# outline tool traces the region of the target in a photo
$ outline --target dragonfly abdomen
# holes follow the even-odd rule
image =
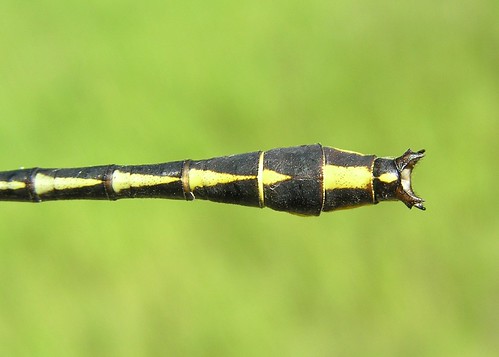
[[[0,172],[0,200],[36,202],[55,200],[83,199],[161,198],[192,200],[196,198],[219,202],[269,208],[304,215],[318,215],[322,212],[376,203],[380,201],[400,199],[410,207],[422,208],[422,200],[413,194],[409,180],[412,167],[423,155],[423,151],[416,153],[409,150],[398,159],[378,158],[373,155],[365,155],[315,144],[213,158],[206,160],[189,160],[150,165],[140,165],[126,166],[112,165],[65,169],[45,169],[37,168]]]

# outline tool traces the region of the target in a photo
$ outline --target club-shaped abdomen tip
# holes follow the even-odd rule
[[[416,152],[409,149],[401,156],[395,159],[389,158],[376,158],[373,169],[373,179],[374,199],[375,203],[387,200],[400,200],[409,208],[415,207],[422,210],[426,210],[423,204],[424,200],[416,195],[412,189],[411,178],[412,171],[417,162],[424,156],[424,149]]]

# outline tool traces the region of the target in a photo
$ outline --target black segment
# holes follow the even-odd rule
[[[370,185],[367,189],[353,188],[340,188],[326,191],[323,211],[332,211],[330,210],[349,208],[369,204],[373,204],[373,194],[372,188]],[[376,157],[373,155],[364,155],[340,150],[329,147],[324,147],[325,164],[346,167],[364,167],[370,172],[372,172],[373,163]]]
[[[322,146],[318,144],[296,147],[275,149],[265,152],[264,157],[264,169],[272,170],[281,174],[291,176],[291,179],[273,184],[264,187],[265,206],[279,211],[283,211],[305,215],[314,215],[318,216],[321,211],[323,198],[322,181],[322,173],[323,157]]]
[[[134,198],[158,198],[181,199],[185,199],[183,192],[181,178],[182,173],[183,161],[179,161],[175,162],[151,165],[131,166],[128,167],[131,174],[149,175],[158,176],[165,176],[179,178],[177,180],[167,184],[161,184],[153,186],[131,187],[127,197]]]
[[[61,169],[39,169],[36,174],[38,175],[43,174],[43,175],[55,178],[75,178],[100,180],[102,182],[96,185],[77,188],[58,190],[52,190],[45,193],[39,193],[40,200],[42,201],[66,199],[66,200],[87,198],[90,197],[93,199],[109,199],[106,190],[104,183],[104,175],[108,166],[96,166],[96,167]]]
[[[13,189],[8,189],[0,190],[0,200],[9,201],[17,201],[38,202],[38,198],[34,194],[34,193],[31,189],[31,179],[32,173],[37,169],[19,169],[21,170],[8,171],[0,172],[0,182],[4,182],[8,183],[15,182],[20,182],[25,184],[25,188]]]
[[[220,173],[243,176],[249,176],[253,177],[252,179],[242,180],[211,186],[197,187],[193,193],[195,198],[204,199],[217,202],[228,203],[250,206],[260,206],[257,177],[260,152],[253,152],[251,153],[221,157],[198,161],[191,161],[189,168],[203,171],[208,170]]]
[[[399,173],[393,159],[379,158],[375,160],[373,171],[374,178],[373,182],[375,201],[376,202],[387,200],[396,200],[396,191],[400,184],[400,178],[390,183],[383,182],[378,178],[383,174],[390,173],[395,176],[399,178]]]

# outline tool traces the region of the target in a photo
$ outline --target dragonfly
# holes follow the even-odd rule
[[[74,168],[31,168],[0,172],[0,201],[38,202],[58,200],[88,199],[95,200],[116,200],[126,198],[160,198],[186,200],[202,199],[216,202],[272,209],[305,216],[317,216],[324,212],[375,204],[384,201],[400,201],[410,208],[415,207],[425,211],[424,200],[414,193],[411,183],[411,174],[415,165],[425,155],[425,149],[415,152],[409,149],[402,155],[395,158],[366,155],[351,151],[313,144],[211,158],[204,160],[185,160],[154,164],[121,166],[109,165]]]

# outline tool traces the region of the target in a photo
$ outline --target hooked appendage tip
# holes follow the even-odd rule
[[[423,204],[424,200],[416,195],[412,189],[411,178],[412,170],[419,160],[424,157],[425,149],[415,152],[410,149],[408,149],[403,155],[395,159],[395,164],[400,175],[400,184],[397,188],[396,193],[396,197],[403,202],[410,208],[415,207],[422,210],[426,209]]]

